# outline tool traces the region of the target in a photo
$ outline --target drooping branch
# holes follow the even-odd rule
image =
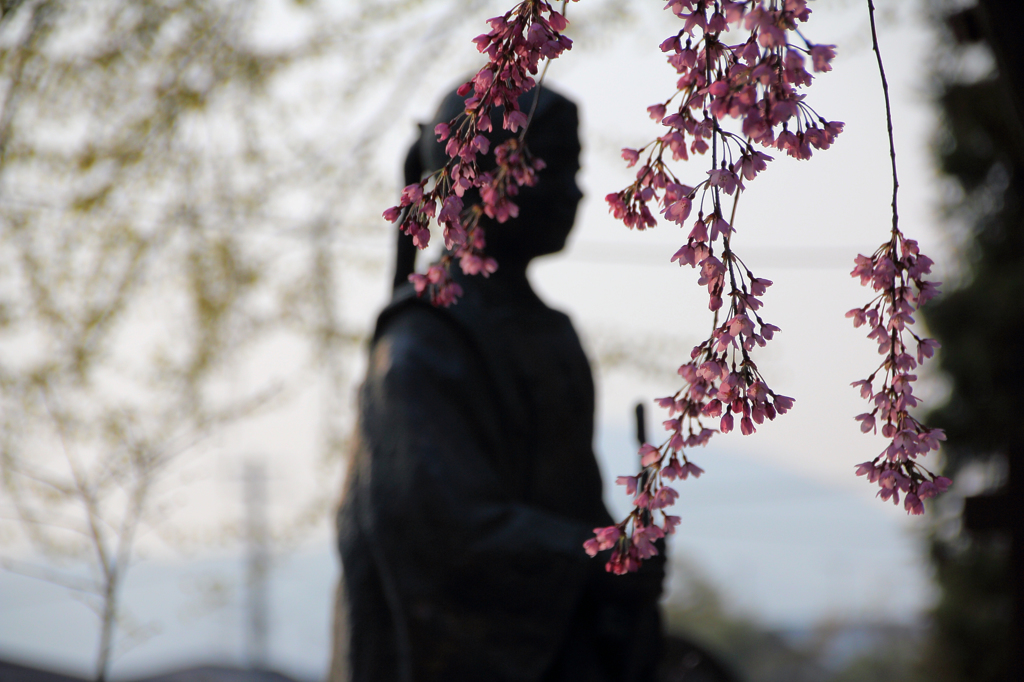
[[[884,358],[880,366],[865,379],[852,382],[863,398],[873,402],[873,409],[856,417],[862,432],[876,432],[880,422],[882,435],[891,442],[875,459],[858,464],[857,473],[880,485],[878,496],[897,505],[903,492],[904,507],[909,514],[923,514],[923,500],[945,491],[951,481],[926,469],[915,460],[938,448],[945,435],[941,429],[928,428],[908,412],[919,403],[912,389],[917,376],[911,372],[927,358],[931,358],[939,345],[935,340],[920,337],[909,328],[915,321],[912,314],[938,293],[938,282],[924,280],[934,262],[920,251],[917,241],[904,237],[898,226],[898,181],[891,106],[887,81],[878,41],[872,0],[867,0],[872,43],[882,84],[892,177],[892,224],[889,239],[870,256],[858,255],[851,275],[879,293],[865,306],[846,312],[856,328],[866,324],[870,330],[868,337],[878,342],[878,352]],[[916,343],[916,358],[911,352],[903,333],[909,334]],[[881,373],[882,385],[876,393],[874,382]]]
[[[814,72],[830,72],[835,46],[808,43],[805,49],[789,42],[788,34],[800,35],[796,27],[810,18],[805,1],[788,2],[783,8],[758,2],[711,3],[704,0],[675,0],[667,6],[685,24],[660,45],[679,76],[677,90],[666,101],[648,107],[649,115],[669,130],[640,149],[622,149],[629,167],[642,163],[632,186],[606,197],[613,215],[628,227],[644,230],[659,224],[650,206],[684,229],[694,209],[698,214],[685,243],[671,259],[700,270],[699,284],[707,287],[713,319],[711,335],[691,351],[690,360],[677,370],[686,383],[678,392],[657,402],[668,411],[668,438],[658,446],[645,443],[640,447],[641,473],[617,479],[633,498],[634,510],[620,524],[595,530],[595,537],[585,545],[590,555],[612,548],[607,570],[619,573],[637,570],[640,562],[658,553],[654,541],[673,531],[681,520],[664,512],[679,495],[667,482],[704,473],[690,459],[693,447],[706,445],[716,433],[727,433],[738,427],[743,436],[755,433],[758,425],[788,411],[795,401],[772,390],[753,359],[754,350],[770,341],[779,328],[762,320],[760,298],[773,282],[755,276],[734,251],[737,198],[773,159],[753,146],[780,150],[797,159],[809,159],[813,149],[828,149],[844,124],[826,121],[809,106],[800,90],[814,78],[805,68],[805,54],[810,56]],[[706,178],[691,187],[676,176],[668,161],[688,161],[691,155],[703,155],[712,152]],[[726,221],[721,194],[733,195],[733,207]],[[742,119],[739,134],[724,127],[729,119]],[[656,510],[663,515],[660,527],[654,520]],[[735,43],[725,40],[745,30]]]

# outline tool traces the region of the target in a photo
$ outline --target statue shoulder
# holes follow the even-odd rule
[[[421,374],[425,372],[454,379],[479,370],[480,354],[473,336],[458,319],[447,310],[433,306],[428,302],[403,292],[401,291],[379,315],[371,343],[368,376],[379,375],[397,370],[401,373]]]

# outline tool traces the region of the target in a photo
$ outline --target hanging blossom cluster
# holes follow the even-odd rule
[[[857,465],[857,475],[865,475],[869,482],[879,484],[878,496],[899,505],[901,493],[907,513],[918,515],[924,512],[923,500],[945,491],[951,482],[948,478],[934,475],[915,460],[938,447],[945,437],[941,429],[926,427],[907,412],[919,403],[912,389],[917,376],[912,373],[919,364],[932,356],[939,344],[933,339],[922,338],[910,330],[914,312],[938,293],[937,283],[923,279],[930,272],[933,261],[921,252],[915,240],[905,238],[898,226],[897,198],[899,185],[888,88],[875,28],[873,3],[868,0],[868,6],[873,48],[877,60],[886,107],[888,136],[893,183],[892,198],[892,224],[889,240],[881,245],[871,257],[858,255],[851,275],[879,293],[872,301],[847,313],[856,328],[865,325],[870,329],[868,337],[876,341],[884,361],[870,376],[851,385],[860,389],[861,396],[874,404],[872,411],[857,416],[862,432],[876,432],[880,421],[882,435],[891,442],[875,459]],[[881,372],[882,384],[876,393],[874,383]],[[905,334],[912,338],[914,346],[908,344]]]
[[[908,327],[914,323],[913,313],[928,300],[939,294],[935,283],[924,279],[934,262],[919,251],[918,244],[894,228],[890,240],[880,246],[871,257],[858,255],[852,276],[879,293],[871,302],[846,314],[856,327],[867,326],[870,331],[868,337],[876,341],[884,361],[871,375],[852,384],[860,389],[861,396],[875,404],[871,411],[857,416],[862,432],[876,432],[880,422],[882,435],[891,442],[875,459],[858,465],[857,474],[880,486],[879,496],[896,504],[900,502],[900,492],[904,493],[904,506],[909,514],[924,513],[923,500],[945,491],[950,483],[949,479],[929,472],[915,460],[938,447],[945,436],[941,429],[925,427],[907,411],[919,403],[912,390],[917,376],[912,373],[919,364],[932,356],[938,344],[935,340],[920,337]],[[880,373],[883,381],[876,393],[874,383]],[[905,335],[910,335],[913,345],[908,345]]]
[[[665,512],[679,495],[667,482],[699,476],[704,471],[688,459],[687,449],[705,445],[715,433],[727,433],[738,427],[745,436],[754,433],[758,425],[790,410],[794,399],[773,392],[752,359],[752,351],[770,341],[779,328],[763,320],[758,312],[771,281],[756,277],[732,249],[736,203],[747,182],[752,182],[773,158],[764,149],[808,160],[815,150],[827,150],[843,129],[843,123],[824,119],[807,103],[801,90],[813,81],[808,66],[816,73],[830,71],[835,46],[810,43],[797,30],[810,16],[805,0],[731,2],[727,0],[670,0],[666,6],[683,22],[681,30],[660,44],[678,75],[677,91],[666,101],[647,107],[651,117],[667,130],[643,148],[622,150],[629,167],[640,166],[630,187],[606,197],[611,212],[629,227],[641,230],[657,225],[656,213],[689,231],[686,241],[671,260],[699,270],[698,284],[706,287],[714,317],[710,336],[692,350],[689,361],[678,368],[685,385],[675,394],[657,401],[670,414],[664,425],[670,436],[659,447],[644,443],[640,449],[641,473],[616,479],[633,498],[634,510],[618,525],[595,529],[595,536],[584,544],[589,555],[612,549],[606,570],[619,574],[637,570],[641,562],[659,553],[655,541],[674,531],[681,519]],[[691,155],[711,156],[707,176],[692,186],[675,177],[667,161],[687,161]],[[726,197],[733,197],[730,213],[722,209]],[[740,133],[722,127],[733,120]]]
[[[427,294],[434,305],[449,306],[463,293],[449,272],[455,257],[464,273],[488,275],[498,268],[494,259],[485,256],[485,236],[479,220],[483,214],[502,223],[519,215],[513,199],[522,185],[534,186],[537,172],[544,168],[543,160],[532,157],[523,141],[530,117],[519,108],[518,97],[534,88],[540,59],[556,59],[563,51],[571,48],[571,40],[562,34],[567,24],[565,17],[542,0],[524,0],[504,15],[488,20],[491,30],[474,39],[479,51],[487,55],[489,61],[471,80],[458,88],[459,96],[466,97],[464,113],[448,123],[438,124],[434,131],[440,142],[446,142],[447,164],[427,178],[404,188],[399,204],[384,211],[384,218],[399,225],[420,249],[426,248],[430,240],[429,223],[434,217],[441,226],[447,252],[424,274],[413,274],[409,277],[419,295]],[[482,172],[477,158],[490,152],[491,112],[496,107],[504,107],[503,128],[519,135],[497,145],[493,151],[495,169]],[[463,199],[467,191],[477,189],[481,201],[466,208]]]

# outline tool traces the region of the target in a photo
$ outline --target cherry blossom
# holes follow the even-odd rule
[[[932,260],[921,254],[917,242],[904,237],[894,221],[890,239],[870,257],[858,255],[851,275],[878,293],[869,303],[846,313],[856,327],[868,326],[868,337],[876,342],[884,361],[867,378],[851,383],[874,406],[871,411],[857,416],[862,433],[877,432],[880,424],[882,435],[891,442],[874,460],[858,465],[856,474],[880,485],[879,496],[898,505],[902,491],[906,512],[920,515],[924,510],[921,500],[934,496],[948,487],[950,480],[927,471],[916,459],[939,447],[945,436],[941,430],[926,427],[908,412],[919,403],[912,389],[918,375],[912,373],[925,358],[931,358],[939,344],[934,340],[920,337],[911,330],[915,311],[937,291],[937,283],[922,279],[930,272]]]
[[[483,215],[502,223],[519,215],[514,199],[520,186],[536,184],[536,173],[545,166],[541,159],[532,157],[524,142],[529,116],[519,108],[519,97],[535,88],[540,59],[556,59],[573,42],[561,33],[568,25],[564,15],[542,0],[524,0],[503,15],[489,20],[490,31],[473,39],[479,51],[488,56],[488,63],[456,91],[465,98],[465,111],[451,122],[438,124],[434,131],[451,160],[428,178],[404,188],[399,205],[386,209],[383,218],[398,225],[423,250],[430,241],[429,222],[434,218],[442,229],[447,253],[425,273],[408,276],[419,295],[428,295],[435,305],[449,306],[461,295],[461,289],[450,277],[451,262],[457,258],[464,273],[488,275],[498,268],[495,260],[485,255],[486,240],[480,220]],[[491,113],[496,107],[504,110],[502,126],[517,135],[490,149]],[[485,173],[480,170],[479,157],[492,151],[496,168]],[[480,202],[467,207],[462,199],[471,188],[479,192]]]
[[[621,150],[628,167],[637,169],[633,184],[606,197],[610,212],[632,230],[657,227],[660,217],[686,231],[685,242],[670,260],[698,270],[698,285],[705,287],[713,320],[709,337],[692,349],[689,360],[677,370],[685,384],[675,394],[657,400],[670,417],[663,423],[668,438],[658,447],[645,443],[640,450],[642,472],[617,479],[633,497],[634,510],[616,526],[594,530],[597,538],[615,537],[614,547],[596,544],[613,550],[606,568],[617,573],[635,570],[656,549],[649,542],[652,532],[670,533],[679,522],[664,511],[679,495],[667,482],[697,477],[704,472],[689,459],[692,448],[706,445],[713,435],[738,430],[745,436],[793,407],[793,399],[775,392],[759,371],[752,354],[772,339],[779,328],[761,318],[762,298],[773,282],[755,276],[733,249],[737,200],[780,151],[798,159],[809,159],[815,151],[828,149],[844,128],[841,122],[827,120],[810,107],[801,91],[815,78],[807,69],[808,57],[815,73],[830,71],[835,46],[810,44],[796,29],[811,15],[805,0],[788,0],[784,3],[756,1],[670,0],[667,6],[683,25],[659,46],[679,78],[674,95],[646,108],[650,118],[661,125],[664,133],[643,147]],[[710,161],[692,185],[678,178],[669,164],[702,156]],[[723,205],[731,197],[731,210]]]

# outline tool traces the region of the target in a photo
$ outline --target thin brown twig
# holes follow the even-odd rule
[[[892,231],[894,235],[898,232],[897,194],[899,185],[898,181],[891,109],[888,86],[878,42],[874,16],[874,8],[872,0],[867,0],[872,40],[872,48],[875,53],[881,79],[886,111],[886,120],[893,181],[892,204]]]

